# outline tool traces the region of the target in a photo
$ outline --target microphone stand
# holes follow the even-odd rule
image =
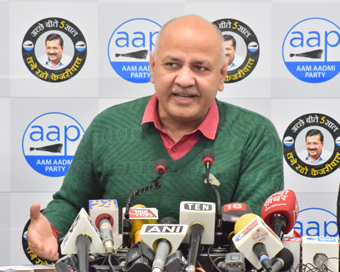
[[[123,220],[123,228],[122,232],[123,240],[123,246],[125,247],[129,247],[130,243],[130,239],[131,225],[129,218],[129,211],[132,206],[132,201],[134,197],[152,189],[158,189],[161,187],[160,180],[163,174],[166,172],[167,164],[165,160],[162,159],[156,162],[157,165],[156,170],[157,175],[156,179],[151,182],[151,184],[140,189],[132,192],[127,200],[126,205],[126,207]]]
[[[216,189],[211,183],[209,179],[210,173],[210,169],[213,163],[214,153],[211,149],[207,149],[205,150],[204,150],[202,155],[203,161],[203,163],[206,169],[206,180],[212,191],[215,193],[217,201],[216,215],[215,236],[215,246],[219,248],[222,247],[223,241],[223,223],[221,209],[221,204],[220,195],[218,191]]]

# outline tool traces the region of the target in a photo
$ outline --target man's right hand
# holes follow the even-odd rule
[[[46,217],[40,212],[40,205],[38,202],[30,207],[30,218],[31,222],[28,228],[27,235],[28,244],[30,249],[41,258],[52,261],[56,261],[59,257],[58,250],[58,242],[56,238],[53,233],[52,227],[50,223]]]

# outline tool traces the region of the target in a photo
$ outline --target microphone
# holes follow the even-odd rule
[[[163,174],[166,172],[167,168],[167,162],[163,159],[161,159],[156,162],[155,171],[157,175],[156,179],[151,182],[151,185],[144,187],[143,188],[132,192],[126,202],[126,206],[122,222],[122,238],[123,246],[128,248],[131,242],[130,239],[131,235],[130,234],[132,226],[131,225],[129,217],[129,211],[132,205],[132,200],[135,196],[152,189],[158,189],[161,187],[160,180]]]
[[[275,259],[272,265],[272,272],[284,271],[288,271],[293,264],[294,262],[294,258],[292,252],[288,249],[284,247],[275,257]]]
[[[187,265],[187,263],[186,259],[183,254],[181,250],[177,250],[177,251],[169,255],[167,259],[164,267],[166,272],[173,272],[184,271]]]
[[[339,271],[339,242],[338,237],[320,236],[302,236],[302,263],[306,264],[309,263],[313,264],[320,269],[318,271]]]
[[[156,172],[158,177],[161,177],[167,170],[168,165],[166,160],[162,159],[158,160],[155,164],[156,165],[155,168],[155,172]]]
[[[245,258],[258,270],[263,266],[267,270],[271,270],[271,260],[278,252],[282,250],[283,246],[279,238],[265,223],[260,217],[254,214],[246,214],[241,216],[235,224],[235,236],[233,237],[233,241],[237,249],[244,254]]]
[[[214,151],[211,149],[205,149],[202,154],[202,158],[203,162],[204,165],[207,170],[211,170],[210,169],[213,164],[215,155],[214,156]],[[207,178],[207,182],[209,181]]]
[[[113,236],[114,234],[118,235],[118,224],[119,220],[118,213],[119,212],[117,200],[89,200],[89,211],[91,219],[95,222],[95,226],[100,230],[101,236],[105,249],[107,253],[113,253],[114,249],[114,240]]]
[[[72,254],[77,254],[78,260],[78,267],[79,271],[84,272],[82,271],[89,272],[89,253],[106,253],[104,246],[100,238],[100,234],[98,230],[95,226],[87,213],[83,207],[79,213],[65,237],[61,245],[61,252],[63,255]]]
[[[183,224],[179,225],[176,219],[170,217],[166,217],[160,221],[160,224],[144,224],[141,230],[140,235],[143,241],[150,247],[154,249],[155,253],[155,257],[154,261],[152,265],[152,272],[160,272],[164,271],[165,262],[166,262],[168,255],[173,253],[177,250],[184,238],[187,232],[188,226]]]
[[[236,251],[235,246],[232,240],[232,238],[234,235],[234,229],[236,221],[243,215],[249,213],[253,213],[253,212],[249,205],[248,205],[244,203],[230,203],[222,206],[222,213],[223,229],[223,233],[229,236],[225,240],[229,241],[229,252],[233,253],[234,252]]]
[[[299,211],[299,208],[295,193],[291,190],[282,190],[272,195],[266,200],[261,209],[261,216],[266,224],[270,226],[276,235],[280,237],[281,241],[283,239],[283,235],[289,233],[295,225]]]
[[[254,253],[260,262],[263,267],[264,268],[268,271],[271,271],[272,269],[272,264],[271,260],[268,255],[265,244],[262,243],[262,242],[258,242],[254,244],[252,249]]]
[[[201,244],[213,245],[214,243],[215,214],[215,203],[207,202],[196,202],[182,201],[180,204],[180,224],[186,224],[190,226],[188,231],[182,243],[189,243],[188,262],[187,272],[195,272],[198,253]]]
[[[146,244],[142,241],[140,241],[128,249],[126,256],[125,263],[123,271],[128,272],[150,272],[151,270],[151,265],[154,259],[155,254],[153,250]]]
[[[215,193],[216,197],[217,204],[216,213],[215,236],[215,246],[218,248],[222,247],[223,243],[223,222],[221,212],[221,205],[220,194],[212,184],[209,177],[210,175],[210,169],[213,164],[214,158],[215,157],[214,153],[212,149],[205,149],[202,154],[203,165],[205,166],[206,170],[206,181],[209,186],[210,186],[211,190]]]
[[[141,229],[144,224],[157,224],[158,220],[158,210],[155,208],[147,208],[143,205],[142,204],[138,204],[134,206],[129,210],[129,218],[131,225],[131,229],[130,236],[131,246],[135,245],[137,243],[143,239],[140,237],[140,233]]]

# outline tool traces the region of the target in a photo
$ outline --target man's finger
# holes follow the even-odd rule
[[[41,204],[37,203],[33,205],[32,205],[30,209],[30,217],[31,221],[34,220],[38,220],[38,219],[40,215],[40,205]]]

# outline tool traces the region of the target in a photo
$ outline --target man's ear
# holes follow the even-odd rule
[[[224,89],[224,83],[226,78],[227,72],[227,62],[225,61],[223,65],[220,69],[220,79],[218,87],[218,89],[221,93]]]
[[[150,56],[149,65],[151,74],[150,81],[152,83],[154,83],[154,74],[155,60],[153,51],[150,52]]]

